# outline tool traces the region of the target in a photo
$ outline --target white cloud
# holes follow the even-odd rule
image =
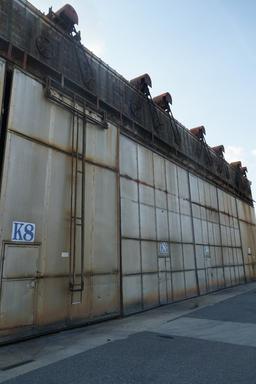
[[[256,156],[256,149],[255,149],[250,152],[253,154],[251,155]]]

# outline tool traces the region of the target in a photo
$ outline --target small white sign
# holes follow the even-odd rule
[[[168,256],[169,254],[169,246],[167,242],[163,242],[159,243],[159,254],[164,256]]]
[[[12,224],[12,235],[11,239],[12,241],[23,242],[34,242],[35,238],[35,224],[32,223],[15,221]]]
[[[69,252],[62,252],[61,255],[62,258],[68,258],[69,256]]]

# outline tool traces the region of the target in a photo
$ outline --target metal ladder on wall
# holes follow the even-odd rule
[[[86,139],[86,127],[85,106],[83,106],[83,114],[82,116],[75,112],[73,113],[72,126],[72,148],[71,171],[71,199],[70,222],[70,265],[69,288],[71,292],[71,304],[78,304],[82,302],[82,296],[84,288],[84,257],[85,251],[84,247],[85,243],[85,165]],[[74,100],[74,108],[75,106],[75,98]]]
[[[108,129],[106,117],[106,113],[97,108],[97,115],[101,117],[100,120],[91,115],[86,113],[87,104],[79,97],[73,93],[65,93],[61,87],[57,84],[51,78],[47,78],[45,86],[45,96],[50,100],[66,110],[72,113],[71,142],[72,142],[71,155],[71,194],[70,225],[69,268],[69,289],[71,293],[71,304],[78,304],[82,302],[82,297],[84,289],[84,270],[85,248],[85,164],[86,142],[86,132],[87,122],[100,126],[104,129]]]

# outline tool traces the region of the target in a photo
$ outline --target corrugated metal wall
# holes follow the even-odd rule
[[[56,329],[72,324],[119,315],[121,311],[120,297],[122,297],[124,314],[129,314],[245,281],[244,270],[248,281],[255,278],[255,221],[253,208],[131,139],[119,133],[119,129],[109,122],[107,130],[90,122],[86,123],[85,180],[85,259],[83,271],[79,270],[81,254],[77,253],[76,276],[85,276],[85,285],[82,295],[70,292],[70,229],[72,157],[72,129],[78,130],[79,150],[81,154],[81,141],[82,121],[77,116],[75,129],[73,113],[48,100],[45,96],[42,84],[26,74],[16,69],[13,76],[0,203],[1,289],[0,314],[0,336],[13,335],[25,329],[30,333],[45,328]],[[19,243],[11,241],[12,221],[30,222],[36,225],[35,243]],[[0,99],[2,95],[5,69],[4,61],[0,61]],[[81,177],[77,178],[77,189],[81,191]],[[81,242],[80,234],[76,239],[77,244]]]
[[[243,255],[245,259],[247,279],[255,278],[254,268],[255,258],[255,227],[254,210],[246,204],[166,159],[121,135],[120,144],[121,203],[122,221],[122,252],[124,312],[128,314],[155,306],[216,290],[225,287],[238,284],[245,281]]]
[[[71,134],[72,118],[71,113],[50,102],[45,98],[42,85],[16,69],[14,73],[8,128],[2,189],[0,204],[1,261],[3,266],[1,294],[1,307],[0,328],[5,329],[29,325],[41,326],[54,323],[76,321],[116,315],[120,313],[119,253],[118,236],[119,238],[117,163],[118,137],[116,128],[110,125],[108,130],[87,124],[87,133],[85,184],[86,191],[85,256],[84,272],[85,276],[85,286],[81,303],[71,305],[71,294],[69,290],[69,258],[61,256],[69,252],[70,230],[71,149]],[[11,243],[12,222],[17,220],[36,224],[35,244]]]

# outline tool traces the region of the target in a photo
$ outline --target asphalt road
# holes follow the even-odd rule
[[[160,326],[157,332],[139,332],[124,339],[111,342],[41,368],[7,381],[4,383],[13,384],[99,384],[122,383],[129,384],[138,383],[185,384],[256,383],[256,289],[249,292],[193,312]]]

